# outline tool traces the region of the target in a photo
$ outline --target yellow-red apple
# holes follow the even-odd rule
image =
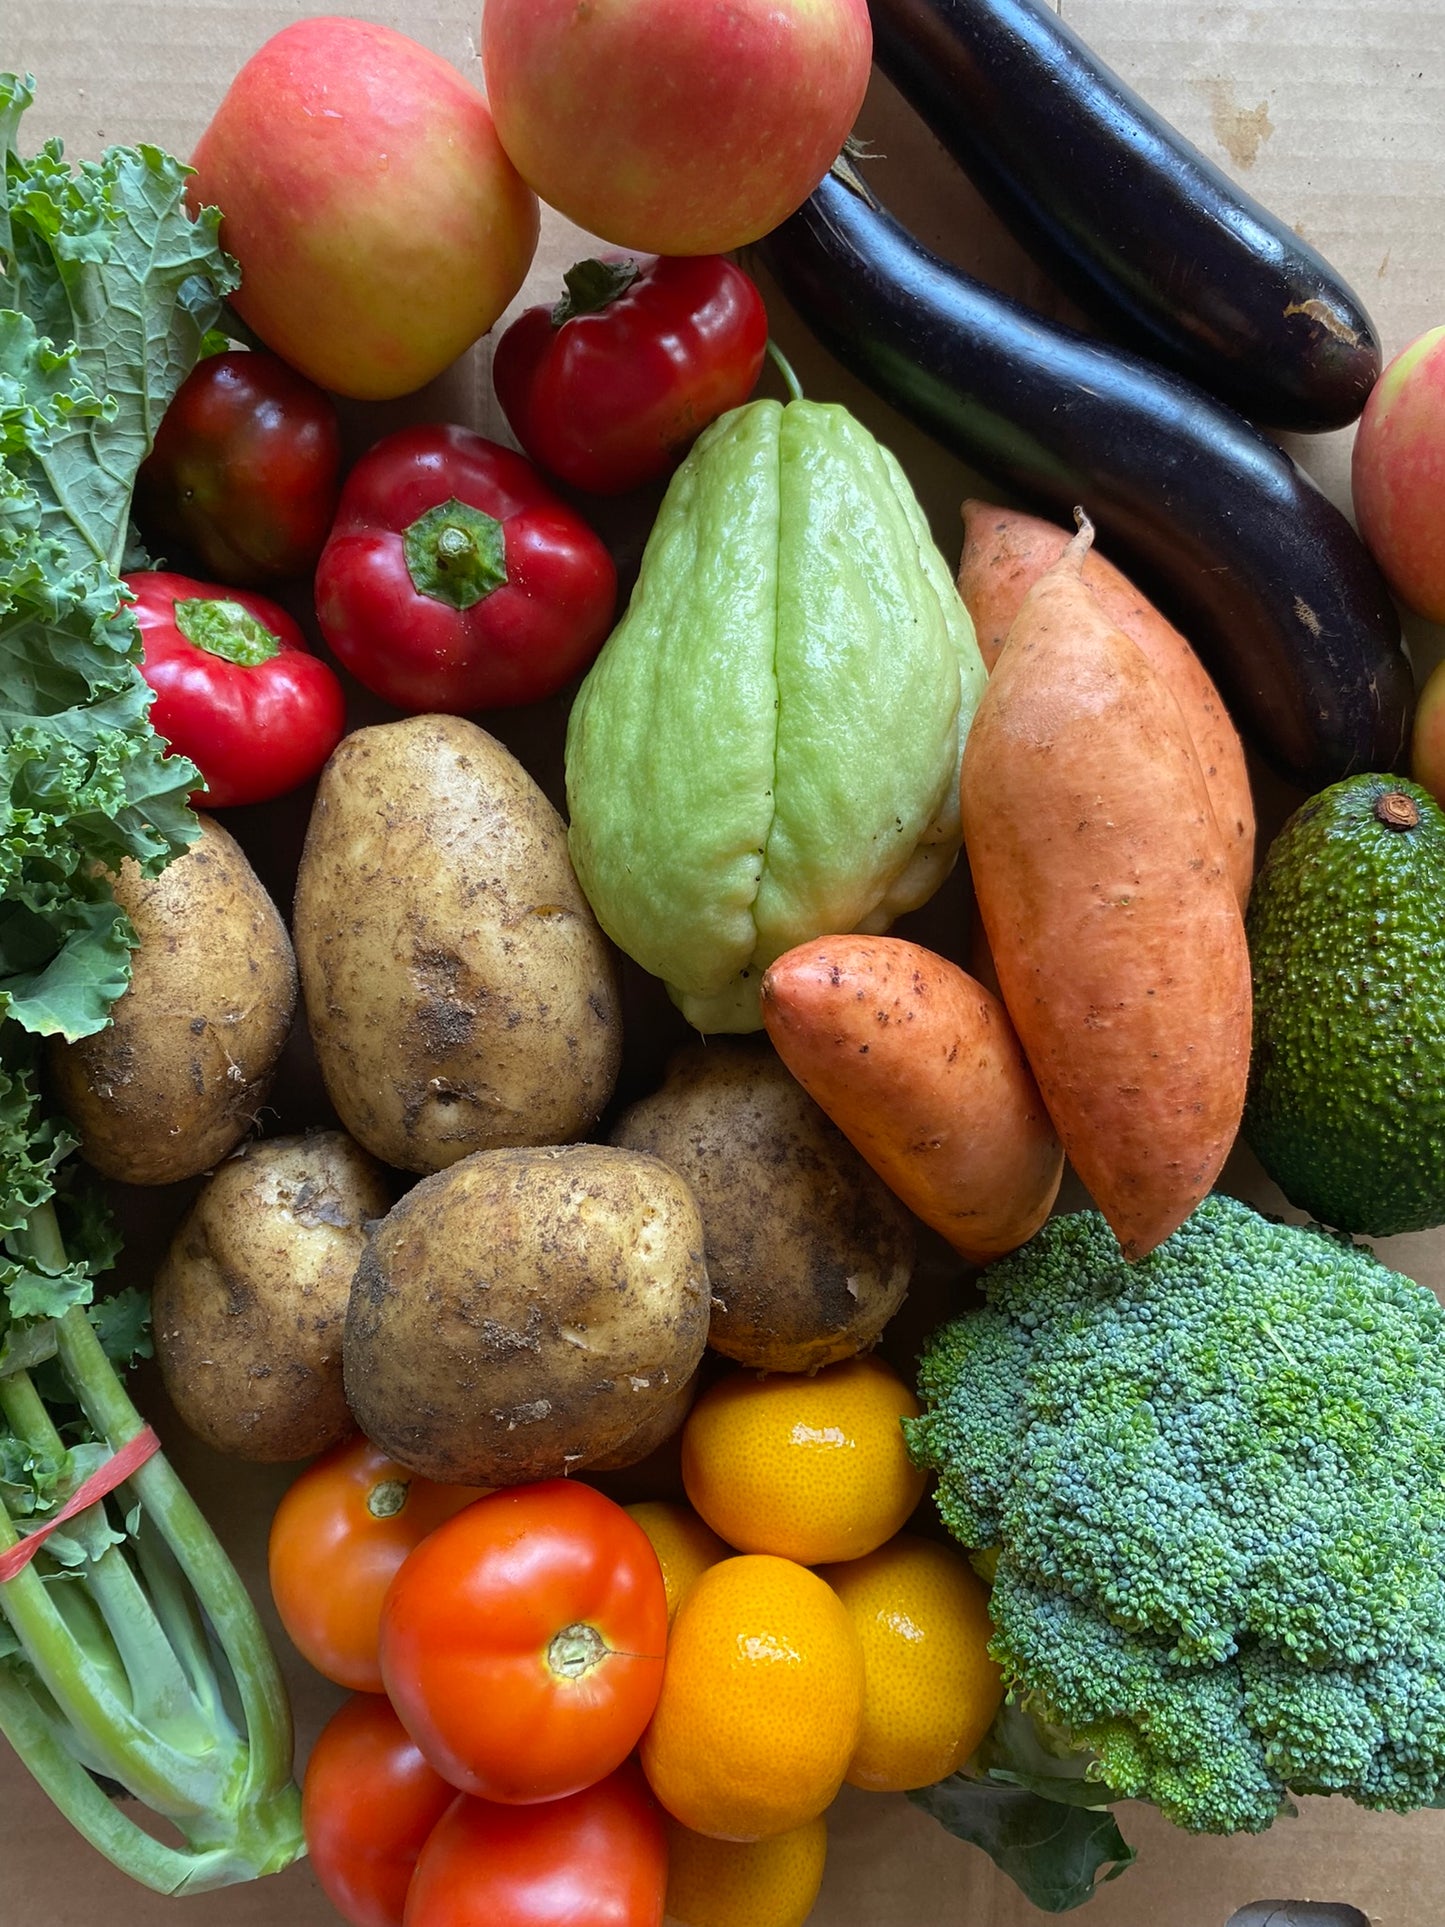
[[[1437,622],[1445,621],[1445,329],[1442,325],[1419,337],[1389,361],[1370,395],[1357,428],[1352,457],[1352,494],[1359,530],[1399,600],[1415,612]]]
[[[187,198],[193,208],[214,203],[222,212],[221,240],[239,261],[243,277],[234,308],[269,348],[321,386],[351,398],[382,399],[408,394],[436,376],[490,328],[521,286],[539,239],[539,205],[504,153],[482,92],[436,54],[390,28],[325,16],[296,22],[277,33],[240,69],[196,148]]]
[[[863,102],[873,42],[866,0],[552,0],[484,0],[481,45],[486,89],[503,146],[541,198],[587,230],[620,247],[667,255],[727,252],[762,236],[801,205],[835,159]]]

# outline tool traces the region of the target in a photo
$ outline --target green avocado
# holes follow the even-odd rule
[[[1254,982],[1254,1037],[1243,1136],[1291,1203],[1339,1231],[1378,1237],[1445,1224],[1445,814],[1422,787],[1386,776],[1365,773],[1329,787],[1300,808],[1273,842],[1255,885],[1247,918]]]

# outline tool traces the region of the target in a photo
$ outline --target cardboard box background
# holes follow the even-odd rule
[[[1445,315],[1445,0],[1275,0],[1269,5],[1202,5],[1189,0],[1062,0],[1065,17],[1142,93],[1336,263],[1370,306],[1390,353]],[[36,73],[40,95],[26,125],[28,147],[58,132],[75,158],[144,138],[185,156],[241,61],[279,26],[316,8],[211,0],[3,0],[0,66]],[[1086,1909],[1090,1927],[1221,1927],[1234,1911],[1262,1897],[1348,1901],[1388,1927],[1438,1927],[1445,1915],[1445,1813],[1373,1816],[1342,1802],[1313,1801],[1261,1840],[1190,1839],[1144,1808],[1124,1808],[1120,1819],[1141,1860]],[[6,1816],[2,1927],[159,1927],[190,1919],[213,1927],[308,1927],[335,1920],[304,1862],[278,1878],[179,1904],[143,1893],[78,1842],[12,1759],[0,1750],[0,1811]],[[900,1800],[845,1791],[834,1811],[828,1877],[813,1921],[821,1927],[1017,1927],[1042,1919],[988,1863]],[[884,158],[871,173],[880,194],[931,246],[1047,312],[1071,312],[980,205],[977,197],[886,83],[875,80],[860,127]],[[824,358],[766,284],[775,331],[812,395],[846,401],[896,450],[919,490],[946,555],[956,552],[957,502],[988,488]],[[152,1382],[144,1390],[178,1465],[265,1604],[264,1543],[270,1512],[289,1472],[227,1464],[188,1440],[164,1411]],[[351,420],[357,447],[412,414],[451,418],[502,435],[482,348],[419,397]],[[476,10],[469,0],[393,3],[356,10],[403,29],[475,75]],[[497,727],[551,792],[561,793],[556,708]],[[299,844],[294,819],[238,814],[237,831],[283,889]],[[518,304],[552,296],[564,267],[586,250],[585,238],[549,214],[536,264]],[[132,1265],[140,1272],[175,1220],[180,1200],[165,1192],[125,1200]],[[1341,506],[1347,506],[1349,433],[1291,442],[1293,451]],[[296,1697],[299,1759],[339,1696],[291,1656],[277,1633]],[[1381,1255],[1439,1290],[1445,1285],[1445,1232],[1387,1241]],[[1281,1202],[1243,1153],[1226,1173],[1226,1186],[1272,1209]],[[605,513],[625,573],[645,533],[645,515]],[[961,906],[953,887],[912,932],[939,943]],[[1261,825],[1266,835],[1297,798],[1260,776]],[[1445,648],[1443,633],[1413,622],[1407,630],[1422,674]],[[895,1340],[901,1355],[935,1302],[922,1285]],[[300,1124],[317,1092],[300,1064],[290,1100]],[[663,1022],[647,1062],[631,1073],[644,1083],[674,1032]]]

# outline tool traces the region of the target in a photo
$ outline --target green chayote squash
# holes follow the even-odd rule
[[[704,1032],[759,1029],[758,977],[779,954],[816,935],[880,929],[930,896],[955,862],[959,842],[958,773],[963,743],[986,678],[971,622],[899,463],[843,406],[801,400],[752,402],[723,416],[703,434],[672,480],[647,543],[631,604],[582,684],[568,723],[566,770],[572,863],[602,926],[621,949],[664,982],[690,1022]]]

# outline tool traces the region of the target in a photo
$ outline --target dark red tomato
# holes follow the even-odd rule
[[[345,698],[335,671],[308,649],[297,623],[278,605],[251,591],[218,586],[168,572],[147,571],[126,576],[143,642],[142,674],[155,693],[149,719],[171,747],[195,763],[206,784],[195,800],[209,808],[256,803],[283,795],[316,775],[340,740],[345,726]]]
[[[274,1602],[285,1630],[298,1650],[322,1675],[353,1690],[380,1694],[383,1690],[378,1648],[380,1616],[387,1588],[409,1554],[429,1533],[481,1495],[476,1489],[436,1484],[413,1475],[359,1435],[332,1448],[303,1470],[281,1499],[272,1522],[268,1551],[269,1576]]]
[[[407,1899],[404,1927],[661,1927],[666,1887],[667,1857],[664,1824],[638,1769],[630,1762],[608,1778],[569,1797],[530,1807],[503,1806],[467,1797],[459,1798],[432,1830],[420,1854]]]
[[[152,452],[138,474],[135,500],[138,523],[151,546],[182,545],[216,580],[258,587],[310,573],[324,543],[336,504],[341,466],[341,441],[335,408],[329,396],[272,353],[236,351],[208,357],[195,366],[164,413]]]
[[[666,1596],[658,1560],[645,1533],[624,1509],[593,1488],[572,1481],[552,1480],[495,1492],[438,1528],[407,1559],[388,1592],[381,1616],[381,1663],[386,1692],[427,1759],[455,1786],[482,1799],[523,1804],[560,1798],[605,1777],[631,1753],[650,1718],[660,1690],[667,1630]]]
[[[303,1780],[302,1817],[308,1857],[326,1897],[352,1927],[402,1927],[407,1893],[419,1851],[457,1793],[426,1764],[384,1697],[362,1694],[346,1702],[325,1726],[312,1749]]]
[[[495,390],[516,438],[535,462],[562,481],[595,494],[618,494],[669,472],[711,420],[747,400],[757,380],[767,347],[768,323],[762,296],[747,274],[722,256],[617,258],[579,262],[564,276],[568,294],[554,307],[531,307],[509,326],[497,343],[492,367]]]
[[[386,436],[351,469],[315,579],[316,611],[324,639],[346,668],[383,700],[403,711],[459,714],[539,701],[591,664],[611,625],[617,590],[616,568],[602,540],[521,455],[461,427],[426,423]]]

